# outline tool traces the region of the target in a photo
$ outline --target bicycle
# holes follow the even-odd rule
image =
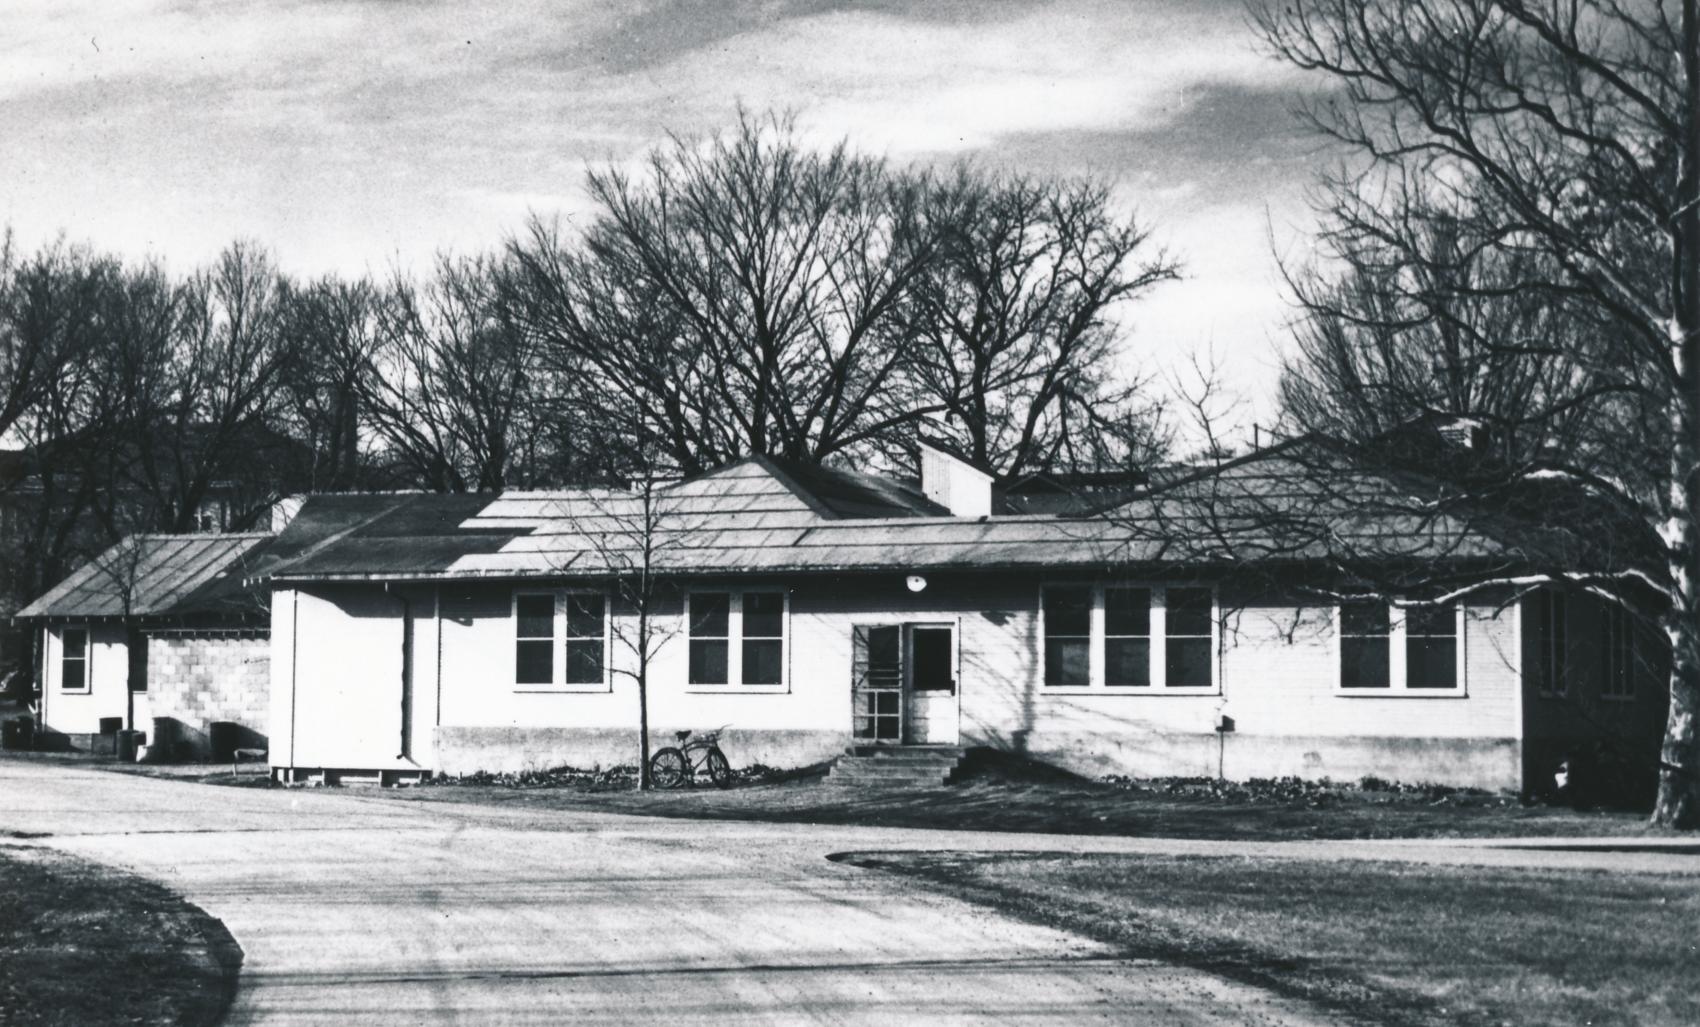
[[[734,782],[734,775],[726,758],[717,743],[724,727],[692,740],[692,730],[675,731],[679,747],[668,746],[655,753],[650,760],[651,781],[656,788],[663,789],[677,788],[688,782],[694,782],[697,771],[705,770],[712,783],[721,788],[729,788]]]

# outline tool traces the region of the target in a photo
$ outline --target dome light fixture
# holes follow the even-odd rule
[[[924,576],[918,575],[909,575],[906,580],[906,585],[909,591],[916,593],[922,592],[928,585],[927,579]]]

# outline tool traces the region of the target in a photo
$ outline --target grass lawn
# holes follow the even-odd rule
[[[212,1025],[219,1021],[232,998],[242,953],[221,923],[164,888],[143,879],[48,849],[0,845],[0,983],[0,1023],[15,1027],[105,1027],[109,1025]]]
[[[1645,814],[1522,804],[1512,796],[1444,788],[1304,782],[1292,779],[1237,784],[1205,779],[1093,780],[975,750],[964,767],[965,781],[940,787],[881,789],[826,784],[823,769],[779,774],[758,769],[737,787],[722,790],[707,786],[662,792],[636,793],[632,767],[595,772],[561,769],[526,775],[439,779],[424,786],[383,790],[385,796],[412,800],[504,804],[667,817],[1072,834],[1240,840],[1595,836],[1646,837],[1670,834],[1648,827]],[[273,788],[263,765],[245,764],[234,774],[229,763],[174,765],[125,764],[79,754],[7,753],[0,756],[228,786]]]
[[[1637,837],[1650,834],[1644,814],[1575,811],[1559,807],[1523,806],[1511,797],[1437,789],[1377,789],[1286,781],[1234,786],[1209,780],[1095,781],[991,766],[976,769],[967,782],[941,787],[879,790],[831,785],[812,777],[719,790],[709,787],[643,794],[632,791],[626,776],[561,773],[477,783],[442,782],[390,793],[407,799],[507,804],[673,817],[1102,835],[1257,840],[1425,837],[1614,835]]]
[[[1700,890],[1692,877],[1241,858],[1034,854],[866,853],[843,857],[854,864],[912,875],[932,886],[1033,921],[1076,931],[1123,947],[1129,954],[1207,968],[1344,1010],[1353,1020],[1399,1024],[1700,1024]]]

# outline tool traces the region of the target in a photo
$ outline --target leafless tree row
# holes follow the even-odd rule
[[[239,241],[208,266],[180,273],[60,241],[25,255],[9,244],[0,255],[0,441],[18,454],[7,474],[11,591],[19,598],[42,589],[75,562],[128,532],[247,528],[286,492],[372,488],[484,491],[699,472],[751,454],[904,466],[919,420],[938,419],[968,458],[1003,477],[1139,463],[1162,445],[1141,381],[1122,374],[1119,307],[1177,272],[1100,185],[957,169],[940,173],[891,167],[848,149],[806,147],[786,118],[746,116],[726,135],[665,143],[641,167],[593,169],[586,178],[596,213],[570,234],[537,217],[494,253],[440,257],[426,272],[300,281],[280,273],[263,246]]]
[[[1282,383],[1289,428],[1323,441],[1356,468],[1416,476],[1427,499],[1411,525],[1470,522],[1514,541],[1520,558],[1501,581],[1582,588],[1632,609],[1660,629],[1670,645],[1670,710],[1656,819],[1693,828],[1700,820],[1700,539],[1694,518],[1700,503],[1700,5],[1693,0],[1428,0],[1413,3],[1306,0],[1262,5],[1254,17],[1273,55],[1316,76],[1322,88],[1301,115],[1341,156],[1341,166],[1317,191],[1322,259],[1290,272],[1298,308],[1298,353]],[[1474,424],[1479,448],[1461,459],[1455,449],[1423,443],[1410,425]]]
[[[673,142],[653,152],[641,170],[605,169],[588,178],[598,213],[580,237],[564,238],[554,225],[537,219],[508,248],[516,321],[531,333],[557,383],[584,383],[580,404],[625,439],[652,439],[676,468],[691,473],[752,452],[816,462],[844,455],[906,463],[916,420],[945,418],[965,457],[1003,477],[1063,468],[1090,469],[1149,455],[1154,439],[1137,380],[1125,375],[1115,318],[1121,303],[1176,275],[1175,263],[1151,249],[1143,226],[1118,212],[1105,188],[1091,183],[1033,179],[960,168],[948,174],[895,169],[839,146],[823,153],[803,147],[786,119],[746,117],[726,136]]]

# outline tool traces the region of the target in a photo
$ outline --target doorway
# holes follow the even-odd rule
[[[948,623],[917,623],[904,626],[905,695],[904,742],[912,744],[956,745],[959,739],[959,692],[957,676],[958,663],[955,625]]]

